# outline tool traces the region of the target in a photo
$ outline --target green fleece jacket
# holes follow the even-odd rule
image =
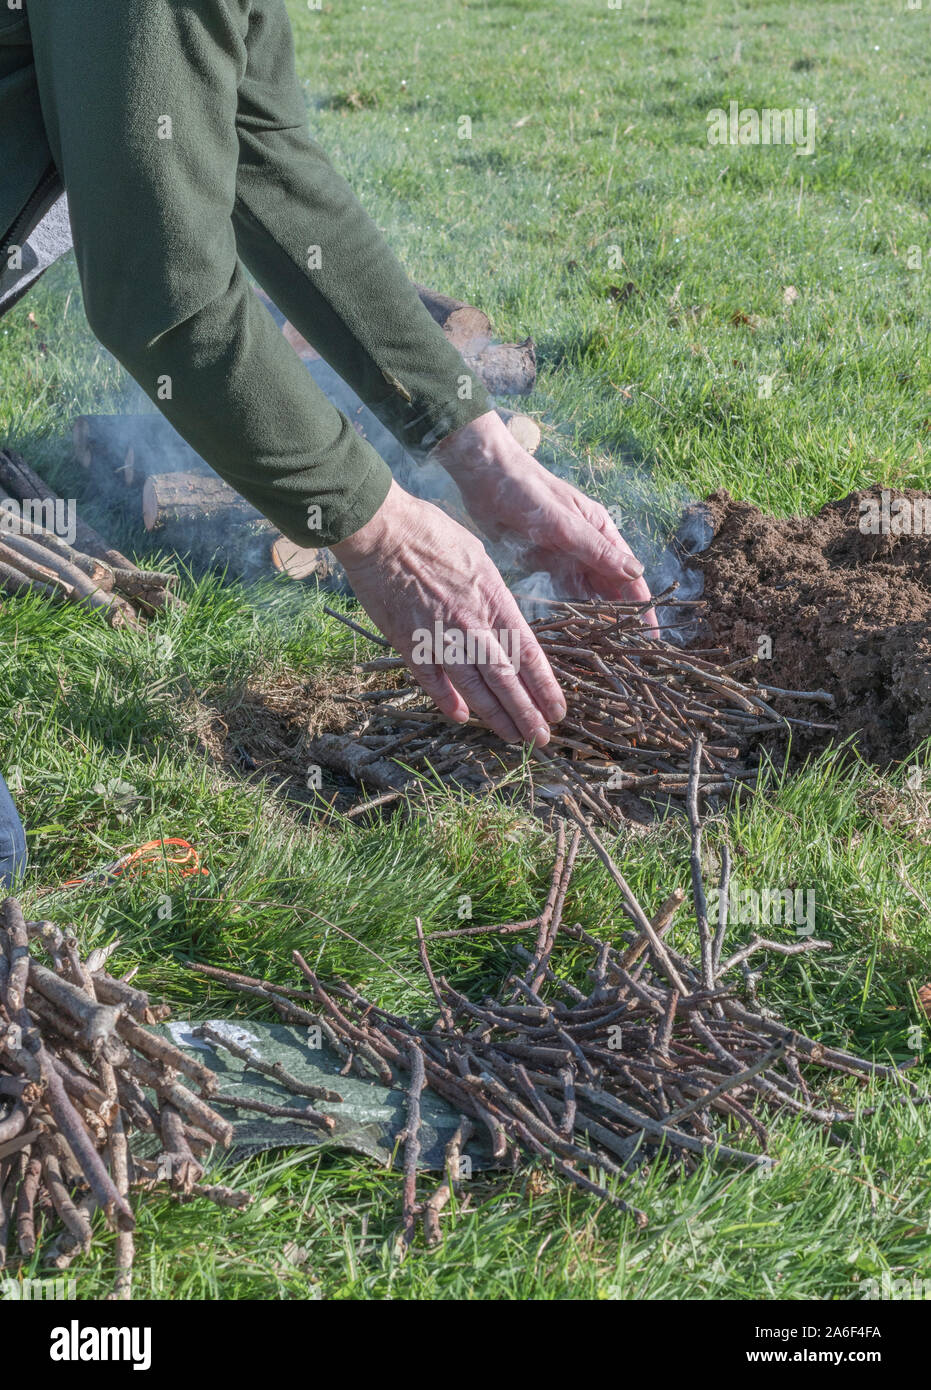
[[[391,483],[388,467],[317,387],[247,282],[247,267],[282,311],[409,448],[426,448],[491,408],[491,400],[419,300],[412,283],[349,187],[308,133],[303,93],[295,73],[293,39],[284,0],[0,0],[0,255],[10,253],[10,234],[47,174],[57,167],[68,195],[77,261],[89,325],[190,444],[291,539],[303,545],[331,544],[353,533],[376,513]]]

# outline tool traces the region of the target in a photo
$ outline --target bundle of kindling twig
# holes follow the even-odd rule
[[[548,749],[534,749],[535,784],[555,796],[567,789],[602,822],[617,825],[623,818],[617,802],[629,795],[684,798],[688,788],[690,747],[696,735],[703,735],[699,784],[703,793],[726,793],[755,784],[759,770],[748,765],[747,752],[754,740],[796,728],[830,730],[835,726],[781,713],[775,705],[786,701],[834,704],[829,692],[785,690],[735,676],[748,659],[722,664],[723,651],[682,647],[650,633],[644,625],[644,611],[652,605],[602,601],[550,603],[550,614],[531,626],[562,687],[569,707],[566,717],[553,731]],[[503,784],[521,764],[521,751],[502,743],[476,720],[457,727],[441,716],[411,676],[395,686],[344,698],[357,704],[361,716],[348,732],[320,736],[310,745],[311,756],[380,793],[368,806],[393,799],[432,774],[481,793]],[[406,666],[400,657],[386,656],[362,664],[360,672],[401,671]],[[652,601],[699,614],[701,601],[675,601],[675,585]],[[328,609],[333,616],[387,648],[385,640]]]
[[[0,450],[0,590],[10,595],[33,593],[48,598],[79,604],[102,612],[113,627],[141,628],[143,619],[179,602],[173,591],[177,576],[139,568],[83,521],[67,518],[74,543],[65,540],[55,529],[66,521],[62,499],[35,473],[22,457],[12,451]]]
[[[323,983],[297,951],[293,957],[306,980],[302,990],[188,962],[192,968],[272,1005],[286,1022],[317,1025],[346,1066],[390,1084],[407,1074],[402,1246],[409,1246],[421,1216],[428,1245],[439,1239],[439,1213],[460,1186],[462,1151],[472,1135],[485,1130],[489,1150],[501,1164],[523,1156],[538,1157],[571,1181],[646,1223],[646,1215],[620,1198],[607,1180],[620,1178],[638,1149],[644,1154],[664,1148],[689,1171],[704,1156],[751,1168],[769,1166],[767,1115],[783,1111],[828,1127],[871,1113],[870,1108],[844,1109],[819,1094],[818,1079],[896,1078],[910,1103],[918,1094],[899,1068],[877,1064],[803,1036],[757,1005],[751,958],[788,957],[829,947],[813,937],[783,943],[757,936],[728,954],[726,905],[712,923],[702,878],[699,803],[700,742],[691,749],[688,797],[692,899],[700,946],[697,960],[674,948],[667,934],[687,895],[678,888],[649,916],[572,796],[563,799],[574,833],[560,820],[550,891],[540,915],[527,921],[438,931],[427,937],[417,921],[420,960],[439,1015],[424,1027],[379,1006],[345,983]],[[493,933],[508,938],[535,932],[534,947],[514,946],[519,961],[493,999],[470,1000],[434,970],[427,942]],[[619,890],[628,928],[611,941],[562,920],[566,896],[583,835]],[[460,1112],[460,1123],[447,1149],[448,1181],[424,1201],[418,1199],[422,1091],[430,1087]],[[587,991],[557,974],[556,941],[579,943],[592,952]],[[718,901],[728,903],[730,854],[724,850]],[[742,1130],[757,1151],[734,1147]]]
[[[233,1125],[213,1107],[252,1109],[305,1121],[314,1128],[330,1130],[333,1120],[307,1105],[278,1107],[217,1093],[217,1075],[148,1026],[164,1021],[169,1012],[124,978],[114,978],[104,967],[115,946],[94,951],[82,962],[75,939],[50,921],[26,921],[18,902],[8,898],[0,908],[0,1269],[6,1262],[11,1229],[21,1258],[30,1259],[37,1249],[37,1217],[45,1222],[43,1257],[62,1270],[91,1245],[93,1217],[99,1210],[117,1234],[117,1276],[113,1297],[129,1298],[134,1250],[130,1189],[165,1182],[178,1201],[201,1196],[227,1207],[242,1208],[252,1201],[248,1192],[202,1183],[204,1156],[216,1145],[230,1145]],[[277,1066],[274,1077],[296,1095],[340,1100],[335,1093],[303,1084]],[[134,1130],[155,1138],[159,1149],[151,1160],[130,1152],[128,1141]],[[40,945],[52,964],[46,967],[33,951]],[[63,1228],[54,1241],[49,1238],[56,1220]],[[217,1042],[232,1051],[236,1045],[217,1036]]]

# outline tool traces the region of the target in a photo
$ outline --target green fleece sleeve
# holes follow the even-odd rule
[[[302,265],[301,277],[287,277],[285,312],[342,361],[357,361],[368,398],[400,400],[401,428],[439,437],[490,407],[480,388],[459,401],[463,363],[454,374],[445,338],[426,312],[419,318],[402,290],[403,272],[325,158],[310,158],[300,91],[292,74],[275,89],[261,65],[280,66],[291,33],[282,0],[27,0],[43,114],[51,147],[68,192],[77,260],[89,325],[194,448],[224,477],[299,545],[331,544],[353,533],[377,511],[390,487],[390,470],[318,388],[247,284],[240,242],[274,298],[284,262]],[[263,140],[274,143],[275,173],[257,170]],[[362,288],[353,296],[347,286],[358,270]],[[299,230],[305,247],[302,260],[293,247]],[[294,312],[302,292],[308,306]]]

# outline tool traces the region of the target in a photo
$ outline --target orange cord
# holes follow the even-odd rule
[[[117,877],[140,866],[157,864],[159,850],[169,846],[182,849],[186,852],[180,855],[166,854],[162,856],[163,862],[180,869],[180,876],[184,878],[197,875],[208,875],[208,870],[202,868],[198,851],[184,838],[170,837],[165,839],[148,842],[119,861],[111,870],[112,876]]]
[[[202,868],[199,852],[185,839],[176,836],[163,839],[150,841],[116,861],[86,875],[66,881],[54,888],[41,889],[41,893],[59,892],[63,889],[116,880],[122,877],[135,877],[163,864],[177,869],[183,878],[208,874],[208,869]],[[167,852],[169,848],[184,851],[178,854]]]

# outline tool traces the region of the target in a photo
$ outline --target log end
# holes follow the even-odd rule
[[[272,545],[271,554],[272,564],[276,570],[298,580],[316,579],[322,586],[332,590],[345,588],[345,571],[328,548],[303,548],[283,536],[279,536]]]
[[[150,476],[145,482],[143,489],[143,522],[146,530],[150,532],[157,527],[159,516],[159,504],[156,490],[153,484],[153,480]]]
[[[519,344],[490,344],[476,354],[465,354],[465,362],[480,379],[492,395],[527,395],[532,391],[536,381],[537,367],[535,346],[533,338],[529,337]]]
[[[535,454],[542,440],[542,432],[538,422],[528,415],[499,408],[498,413],[512,435],[523,448],[530,454]]]

